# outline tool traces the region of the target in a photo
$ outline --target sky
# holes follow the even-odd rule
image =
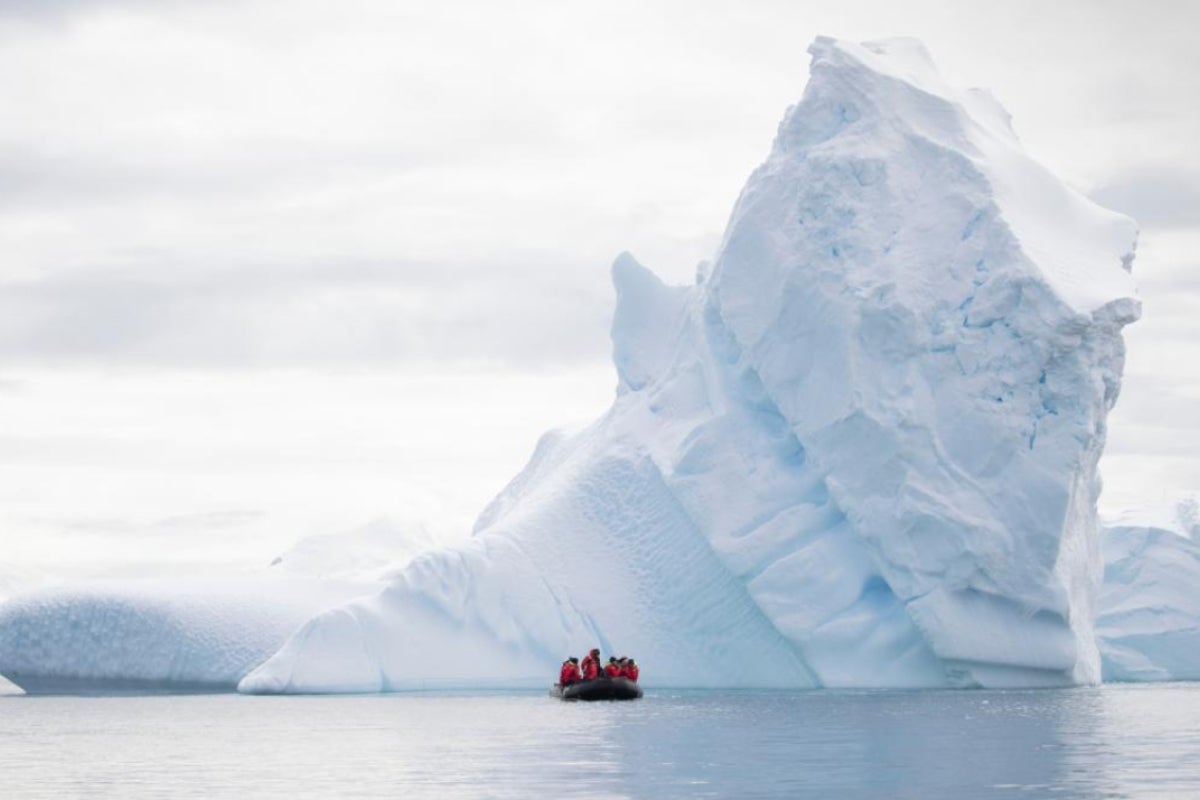
[[[817,34],[862,40],[905,34],[922,38],[950,83],[988,87],[1008,109],[1025,147],[1075,187],[1140,222],[1136,271],[1145,317],[1129,330],[1125,387],[1110,422],[1102,509],[1161,503],[1200,485],[1200,84],[1199,4],[1185,0],[972,3],[881,0],[802,2],[427,3],[287,0],[0,0],[0,572],[75,577],[257,568],[302,536],[356,529],[380,518],[450,539],[467,534],[474,515],[520,469],[543,430],[584,424],[608,408],[615,385],[607,335],[613,301],[608,265],[624,249],[674,283],[691,282],[697,262],[712,255],[741,184],[765,156],[782,113],[804,91],[810,42]]]

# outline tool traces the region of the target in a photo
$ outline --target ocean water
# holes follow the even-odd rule
[[[430,797],[865,798],[1200,798],[1200,685],[1175,684],[1038,691],[737,693],[648,691],[644,700],[622,703],[567,703],[532,694],[255,697],[212,695],[0,698],[0,794],[2,798]]]

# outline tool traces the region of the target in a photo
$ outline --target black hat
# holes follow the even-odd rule
[[[618,661],[617,660],[615,657],[611,656],[610,655],[609,661],[610,663]]]
[[[567,661],[571,663],[576,664],[578,663],[578,658],[576,657],[572,657],[567,660]]]
[[[592,653],[599,654],[600,652],[599,648],[594,648],[589,652]]]

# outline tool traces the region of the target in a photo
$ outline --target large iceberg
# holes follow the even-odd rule
[[[618,299],[612,334],[619,384],[612,410],[581,433],[545,435],[527,466],[481,515],[469,544],[420,555],[383,592],[319,613],[239,685],[247,692],[372,691],[461,684],[542,685],[562,657],[594,645],[639,656],[645,675],[661,686],[1049,686],[1097,682],[1102,676],[1094,624],[1102,565],[1096,507],[1106,416],[1119,391],[1124,352],[1121,329],[1140,314],[1131,276],[1136,226],[1069,189],[1023,151],[998,103],[987,93],[945,85],[920,44],[908,39],[857,45],[820,37],[811,47],[811,79],[800,103],[787,112],[769,156],[743,189],[716,257],[689,287],[668,287],[626,253],[612,267]]]

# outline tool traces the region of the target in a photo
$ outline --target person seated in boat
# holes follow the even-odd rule
[[[621,672],[621,676],[627,678],[633,682],[637,682],[639,674],[639,668],[634,659],[630,658],[624,658]]]
[[[605,667],[604,671],[605,677],[612,678],[619,677],[621,674],[621,667],[616,658],[611,656],[610,657],[608,663]]]
[[[584,658],[581,664],[583,681],[587,681],[594,680],[600,676],[600,652],[597,647],[589,652]]]
[[[564,661],[560,673],[560,685],[564,687],[580,682],[581,678],[577,657],[571,657]]]

